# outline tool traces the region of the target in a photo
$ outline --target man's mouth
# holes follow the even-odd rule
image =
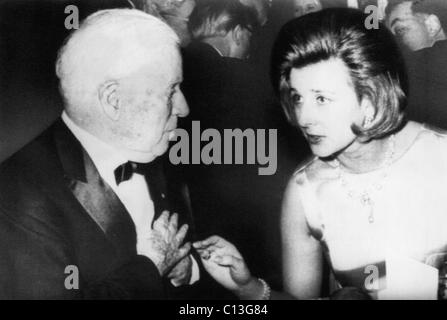
[[[176,134],[175,130],[177,129],[175,128],[171,128],[173,129],[167,130],[165,132],[168,136],[168,140],[171,141],[173,141],[175,138]]]

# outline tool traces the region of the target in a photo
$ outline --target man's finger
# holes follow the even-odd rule
[[[177,213],[173,213],[170,218],[169,221],[169,227],[171,231],[171,232],[175,233],[177,231],[178,227],[178,215]]]
[[[186,224],[184,224],[179,230],[175,236],[175,240],[176,240],[178,244],[181,244],[183,241],[186,235],[189,228],[190,227]]]
[[[180,248],[179,249],[177,255],[177,261],[179,261],[186,257],[190,252],[191,248],[191,243],[187,242]]]
[[[173,268],[168,275],[168,279],[169,277],[170,279],[179,277],[181,275],[181,271],[177,268]]]
[[[166,210],[162,212],[162,213],[158,218],[158,219],[154,221],[154,228],[157,228],[161,227],[166,228],[168,225],[169,219],[169,215],[170,215],[169,211]]]

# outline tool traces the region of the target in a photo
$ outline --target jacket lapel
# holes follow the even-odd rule
[[[163,165],[161,156],[146,166],[144,175],[146,180],[151,198],[154,204],[154,216],[153,221],[155,221],[161,214],[164,210],[171,210],[167,197],[166,182],[164,178],[163,171]]]
[[[108,184],[100,177],[99,173],[91,159],[82,147],[79,142],[61,120],[55,127],[55,140],[57,149],[65,175],[67,186],[80,204],[90,217],[99,227],[115,248],[120,256],[124,255],[128,255],[136,252],[136,232],[132,219],[122,203]]]

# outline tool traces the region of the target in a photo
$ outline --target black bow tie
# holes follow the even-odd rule
[[[135,173],[144,175],[147,171],[149,164],[133,162],[132,161],[128,161],[128,162],[121,165],[116,168],[114,172],[116,183],[118,185],[122,182],[129,180],[132,176]]]

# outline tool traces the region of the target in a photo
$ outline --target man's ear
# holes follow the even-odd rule
[[[98,92],[99,100],[104,112],[111,120],[116,121],[119,119],[120,113],[120,101],[118,91],[119,85],[118,81],[114,80],[110,80],[103,83],[99,88]]]
[[[238,45],[240,45],[242,40],[242,31],[243,31],[240,25],[237,25],[232,31],[232,37],[234,42]]]
[[[427,16],[424,21],[426,27],[431,37],[434,37],[439,34],[439,33],[442,29],[442,25],[439,19],[436,15],[432,14],[431,14]]]

